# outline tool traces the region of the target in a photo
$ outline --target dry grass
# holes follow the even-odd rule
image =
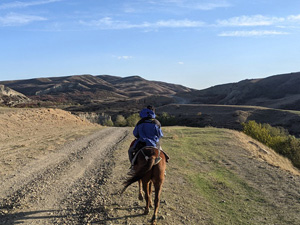
[[[291,161],[275,152],[274,150],[270,148],[255,140],[241,132],[233,131],[228,131],[232,133],[233,133],[234,136],[236,140],[237,141],[241,144],[243,148],[249,151],[255,158],[265,161],[269,164],[273,166],[278,167],[282,169],[290,172],[296,175],[300,175],[300,171],[292,165]]]

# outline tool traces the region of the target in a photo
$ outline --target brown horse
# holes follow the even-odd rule
[[[155,203],[154,213],[152,219],[152,224],[156,224],[157,220],[157,216],[160,200],[160,196],[162,188],[163,183],[165,178],[166,158],[164,153],[153,147],[144,147],[138,155],[136,161],[134,168],[134,172],[124,183],[124,188],[122,194],[126,189],[129,186],[133,183],[139,181],[139,199],[143,201],[143,194],[141,189],[142,187],[145,194],[146,205],[144,213],[145,215],[149,214],[149,208],[152,204],[151,198],[152,184],[154,185],[155,191],[155,199],[154,203]],[[159,155],[161,159],[158,163],[157,160]]]

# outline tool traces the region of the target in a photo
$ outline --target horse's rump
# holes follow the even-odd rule
[[[147,160],[154,155],[155,155],[157,159],[158,157],[159,151],[162,151],[154,147],[150,146],[142,146],[142,147],[138,149],[134,152],[134,156],[132,160],[132,165],[135,165],[138,157],[141,153],[145,158]],[[158,153],[156,154],[155,150],[158,150]]]
[[[147,146],[143,148],[139,151],[139,152],[136,159],[136,164],[134,167],[134,172],[131,177],[128,178],[124,183],[125,188],[124,186],[123,192],[129,186],[133,183],[136,182],[141,179],[152,169],[155,164],[155,161],[158,156],[159,152],[160,153],[160,157],[164,159],[165,158],[164,154],[154,147]]]

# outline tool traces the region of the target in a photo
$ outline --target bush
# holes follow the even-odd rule
[[[268,124],[261,124],[254,121],[250,121],[243,124],[243,129],[244,133],[259,141],[264,144],[273,149],[278,153],[290,159],[295,167],[300,168],[300,140],[291,135],[284,129],[280,127],[273,127]]]
[[[117,115],[116,119],[114,125],[115,123],[115,126],[121,127],[125,127],[127,124],[127,122],[125,118],[123,118],[125,117],[121,115]]]
[[[157,118],[161,123],[162,126],[173,126],[177,124],[177,118],[176,120],[175,116],[167,114],[169,113],[164,112],[162,114],[157,117]]]
[[[135,126],[140,119],[140,117],[138,113],[137,113],[130,115],[127,119],[126,117],[127,125],[127,126],[134,127],[135,127]]]
[[[106,119],[103,124],[105,126],[114,126],[114,124],[112,120],[110,119]]]

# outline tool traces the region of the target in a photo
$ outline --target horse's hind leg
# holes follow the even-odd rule
[[[152,199],[152,183],[150,180],[149,184],[149,188],[148,186],[149,190],[149,199],[150,205],[149,203],[150,208],[153,208]]]
[[[143,188],[145,195],[146,205],[144,213],[145,215],[149,214],[149,208],[150,204],[149,197],[150,199],[149,192],[149,188],[148,190],[149,185],[149,181],[147,181],[143,180]]]
[[[156,224],[157,220],[158,208],[159,208],[160,200],[160,196],[161,192],[162,184],[161,182],[157,183],[154,184],[155,188],[155,198],[154,205],[155,203],[154,213],[152,219],[152,224]]]
[[[142,184],[142,180],[140,180],[138,181],[139,187],[139,200],[143,201],[144,197],[143,189]]]

